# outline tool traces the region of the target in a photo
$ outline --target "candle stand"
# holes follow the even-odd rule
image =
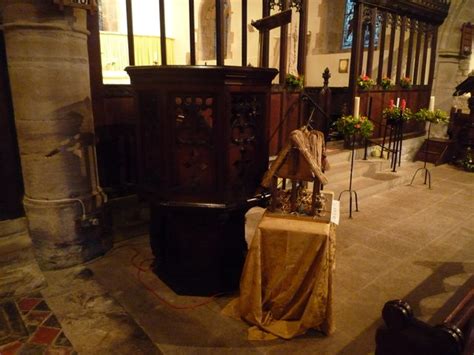
[[[338,199],[340,200],[342,195],[346,192],[349,192],[349,218],[352,218],[352,207],[353,195],[354,193],[355,200],[356,212],[358,212],[358,196],[356,190],[352,190],[353,169],[354,165],[355,147],[355,136],[356,135],[352,134],[351,151],[351,165],[350,172],[349,189],[341,192]]]
[[[431,175],[430,170],[426,167],[427,165],[428,154],[429,150],[428,149],[430,138],[431,122],[429,122],[428,131],[424,152],[424,164],[422,168],[418,168],[415,172],[411,180],[410,185],[412,185],[414,180],[416,176],[419,171],[425,171],[424,184],[426,185],[428,180],[428,185],[430,190],[431,188]]]

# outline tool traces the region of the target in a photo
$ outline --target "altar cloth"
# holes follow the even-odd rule
[[[316,329],[328,335],[333,333],[335,329],[333,317],[333,272],[335,265],[335,228],[334,224],[317,222],[307,218],[286,218],[265,213],[257,228],[245,261],[240,282],[240,296],[233,300],[223,309],[222,314],[241,319],[253,326],[249,330],[249,340],[265,340],[277,337],[288,339],[303,334],[309,329]]]

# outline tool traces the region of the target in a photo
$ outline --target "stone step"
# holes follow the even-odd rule
[[[350,161],[351,155],[351,149],[344,149],[343,142],[336,141],[327,143],[326,151],[330,164],[336,164]],[[413,138],[404,140],[402,146],[402,161],[412,161],[424,141],[424,137]],[[372,145],[367,148],[367,154],[368,158],[375,157],[380,157],[380,153],[381,147]],[[364,155],[364,147],[355,148],[355,159],[363,159]]]
[[[387,190],[400,185],[407,184],[411,181],[412,175],[420,165],[420,164],[409,162],[402,162],[402,166],[397,168],[397,172],[392,172],[390,168],[353,178],[352,185],[352,190],[356,190],[359,200],[359,204],[364,198]],[[330,181],[330,183],[325,186],[325,190],[333,191],[337,200],[342,192],[349,189],[349,177],[343,181]],[[349,200],[349,195],[346,193],[341,196],[342,203],[341,204],[341,211],[345,211],[349,209],[349,204],[344,202]],[[346,169],[350,169],[349,164]]]
[[[370,159],[368,160],[354,160],[353,178],[361,176],[371,176],[376,173],[390,168],[390,161],[385,159]],[[328,178],[329,182],[335,184],[342,181],[348,181],[350,174],[350,162],[342,162],[335,164],[331,165],[330,169],[325,173]]]

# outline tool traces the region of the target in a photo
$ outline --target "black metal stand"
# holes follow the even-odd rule
[[[391,159],[390,166],[392,172],[396,172],[396,166],[401,167],[401,159],[403,140],[403,120],[402,119],[395,121],[391,122],[387,121],[385,128],[384,133],[381,144],[374,144],[381,147],[381,151],[380,155],[382,159],[384,151],[388,152],[387,153],[387,159]],[[367,160],[368,154],[369,139],[365,138],[364,155],[364,160]],[[386,149],[385,145],[387,138],[387,132],[389,129],[388,138],[388,146]]]
[[[431,174],[429,170],[426,166],[427,165],[428,149],[430,137],[431,123],[430,121],[429,123],[428,134],[427,136],[424,153],[424,166],[421,168],[417,169],[412,178],[410,185],[412,185],[414,180],[416,176],[419,171],[425,171],[424,184],[426,185],[428,179],[428,185],[430,190],[431,188]]]
[[[352,135],[351,152],[351,163],[350,174],[349,189],[341,192],[338,199],[340,200],[344,192],[349,192],[350,196],[349,201],[349,218],[352,218],[352,198],[353,200],[352,194],[354,194],[355,198],[356,212],[358,212],[358,196],[356,191],[352,189],[353,168],[354,164],[355,148],[355,135]]]
[[[401,157],[403,138],[403,121],[400,117],[400,120],[394,124],[395,128],[394,129],[394,143],[393,141],[394,147],[392,153],[392,163],[391,161],[392,172],[396,172],[396,166],[400,167],[401,165]],[[391,137],[390,135],[390,139],[391,141]],[[389,146],[390,148],[390,144],[389,142]]]

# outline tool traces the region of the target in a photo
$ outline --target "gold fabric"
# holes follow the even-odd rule
[[[332,277],[335,264],[335,228],[332,224],[316,222],[309,219],[287,218],[266,213],[259,224],[249,250],[244,267],[240,283],[240,297],[234,300],[223,310],[223,314],[242,319],[254,326],[249,331],[249,340],[265,340],[277,337],[288,339],[305,333],[309,328],[315,328],[329,335],[334,331],[334,325],[332,311]]]

